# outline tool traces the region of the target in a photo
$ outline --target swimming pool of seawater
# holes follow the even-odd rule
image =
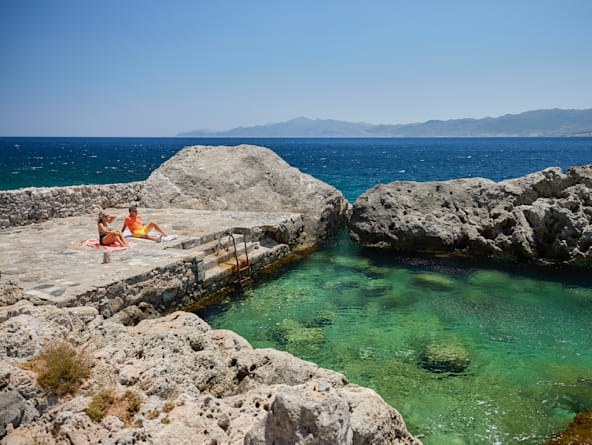
[[[512,273],[486,264],[476,267],[474,262],[424,257],[404,257],[357,247],[343,235],[322,249],[258,282],[240,295],[231,296],[200,314],[215,328],[231,329],[248,339],[254,347],[271,347],[284,350],[328,368],[344,372],[351,382],[373,388],[389,403],[402,413],[409,429],[427,445],[460,444],[542,444],[556,431],[563,430],[578,411],[592,410],[592,286],[582,271],[558,272],[548,269],[512,269]]]

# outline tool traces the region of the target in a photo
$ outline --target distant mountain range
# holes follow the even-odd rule
[[[531,137],[554,136],[592,136],[592,109],[577,110],[549,109],[529,111],[518,114],[508,114],[498,117],[489,117],[478,119],[469,118],[446,120],[432,120],[420,123],[402,124],[374,124],[326,119],[314,119],[300,117],[284,122],[248,127],[239,127],[224,131],[217,132],[198,130],[178,133],[177,136],[190,137]]]

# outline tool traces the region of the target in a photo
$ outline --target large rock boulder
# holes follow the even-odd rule
[[[394,182],[387,185],[379,185],[360,196],[354,204],[349,226],[351,239],[364,245],[412,252],[461,251],[472,255],[511,259],[543,259],[561,263],[589,263],[592,259],[592,165],[569,168],[565,174],[557,166],[519,178],[499,182],[478,178],[461,179],[437,182]]]
[[[347,221],[349,204],[337,189],[289,165],[270,149],[248,145],[233,146],[200,146],[186,147],[155,170],[145,182],[142,198],[143,205],[154,208],[171,207],[211,210],[221,210],[302,213],[305,220],[305,233],[300,236],[300,243],[305,246],[311,245],[330,236],[344,227]]]
[[[0,349],[0,443],[15,445],[34,443],[107,444],[136,443],[159,444],[220,444],[237,445],[262,443],[376,445],[405,444],[422,445],[407,430],[399,413],[384,402],[374,391],[348,383],[343,375],[274,349],[253,349],[246,340],[230,331],[212,329],[195,314],[176,312],[158,319],[146,319],[133,326],[126,326],[112,319],[104,320],[93,308],[74,308],[62,309],[23,302],[5,309],[0,327],[0,343],[8,347]],[[36,382],[30,365],[48,345],[58,340],[64,339],[93,356],[92,375],[75,395],[63,398],[47,397]],[[107,410],[103,419],[91,418],[87,410],[93,398],[107,390],[119,404]],[[138,401],[133,409],[122,404],[129,393]],[[23,349],[15,350],[19,338]]]

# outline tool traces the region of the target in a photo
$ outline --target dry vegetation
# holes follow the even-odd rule
[[[37,383],[50,393],[60,396],[68,394],[74,394],[78,389],[86,378],[90,376],[92,363],[90,358],[85,351],[77,349],[69,343],[63,341],[50,346],[45,349],[35,361],[29,363],[23,367],[37,373]]]
[[[127,391],[122,395],[117,397],[110,391],[102,391],[94,396],[89,406],[86,408],[85,413],[95,422],[101,422],[106,416],[110,415],[118,417],[124,423],[126,427],[132,426],[134,417],[140,410],[141,406],[141,401],[139,396],[132,391]]]

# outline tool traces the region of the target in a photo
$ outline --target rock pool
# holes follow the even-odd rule
[[[200,314],[215,328],[231,329],[248,339],[255,347],[271,347],[284,350],[328,368],[343,372],[353,382],[373,388],[402,413],[409,429],[427,445],[454,444],[543,444],[554,431],[564,430],[578,411],[592,410],[592,281],[583,270],[560,271],[516,265],[502,268],[474,261],[427,257],[405,257],[359,248],[342,236],[305,258],[257,281],[254,286],[241,294],[231,296]]]

